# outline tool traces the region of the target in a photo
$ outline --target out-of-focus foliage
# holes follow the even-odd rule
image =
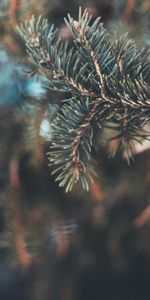
[[[42,77],[41,80],[36,77],[33,77],[29,76],[29,69],[18,60],[14,58],[10,58],[5,48],[1,46],[0,51],[0,94],[2,95],[0,99],[0,105],[7,106],[12,106],[16,107],[17,105],[21,106],[22,103],[22,106],[25,99],[25,97],[31,97],[37,99],[39,99],[45,95],[45,90],[43,86],[42,85]]]

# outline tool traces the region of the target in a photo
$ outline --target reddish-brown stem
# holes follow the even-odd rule
[[[136,3],[136,0],[128,0],[127,3],[127,5],[124,12],[123,17],[123,21],[127,23],[130,23],[131,19],[131,16]]]

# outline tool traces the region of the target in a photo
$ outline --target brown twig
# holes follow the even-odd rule
[[[150,205],[146,207],[139,216],[135,219],[134,219],[133,223],[134,227],[139,228],[143,226],[149,222],[150,222]]]
[[[8,199],[10,200],[8,204],[9,208],[12,218],[10,221],[11,222],[10,226],[12,226],[14,230],[15,246],[17,254],[18,259],[21,266],[24,268],[31,266],[32,262],[32,258],[30,254],[29,254],[27,250],[25,237],[24,234],[23,213],[22,214],[23,210],[22,204],[20,201],[20,195],[19,191],[20,187],[19,168],[19,161],[18,156],[17,158],[13,158],[10,164],[10,181],[11,195],[12,199]]]
[[[72,166],[75,170],[76,172],[76,176],[78,182],[79,176],[79,169],[80,171],[83,167],[82,164],[79,159],[78,156],[78,148],[81,138],[84,134],[88,127],[91,121],[94,117],[97,111],[97,106],[95,105],[91,110],[88,115],[85,119],[83,123],[80,127],[77,132],[77,134],[73,142],[72,147]]]
[[[136,0],[128,0],[127,3],[123,16],[123,21],[128,24],[128,22],[129,24],[131,20],[131,16],[136,3]]]

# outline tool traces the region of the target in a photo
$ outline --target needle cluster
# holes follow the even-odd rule
[[[150,49],[146,48],[138,49],[134,41],[128,38],[127,34],[117,38],[115,34],[112,38],[103,26],[99,17],[92,23],[92,18],[85,9],[83,13],[79,8],[79,17],[76,22],[69,14],[65,21],[70,31],[72,38],[70,41],[62,42],[59,36],[59,31],[49,24],[46,18],[40,17],[32,17],[32,19],[19,27],[19,32],[25,41],[27,52],[33,60],[45,74],[47,87],[56,92],[61,92],[64,96],[58,113],[53,121],[50,142],[49,160],[54,169],[53,173],[57,174],[56,179],[61,187],[65,187],[66,192],[71,191],[73,187],[77,182],[81,182],[82,186],[85,190],[89,190],[89,184],[93,181],[94,167],[94,163],[92,157],[92,147],[95,146],[96,140],[93,140],[94,130],[109,128],[114,132],[112,139],[118,140],[118,147],[125,145],[128,150],[129,157],[132,152],[132,142],[148,138],[148,133],[144,131],[146,123],[150,121]]]

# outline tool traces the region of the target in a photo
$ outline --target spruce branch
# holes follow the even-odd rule
[[[135,141],[142,142],[142,140],[149,137],[149,133],[144,131],[144,126],[150,121],[150,49],[146,48],[138,49],[134,41],[128,38],[127,34],[118,38],[114,33],[113,39],[108,33],[98,17],[92,24],[91,17],[86,10],[82,13],[80,7],[78,20],[76,22],[69,14],[65,21],[72,35],[72,42],[62,42],[59,36],[58,30],[48,24],[47,20],[41,16],[37,18],[33,17],[30,21],[19,27],[19,31],[26,43],[27,51],[32,58],[38,65],[47,78],[46,82],[47,88],[56,91],[62,92],[64,96],[64,102],[62,102],[59,112],[52,125],[52,133],[50,139],[51,143],[49,155],[50,164],[54,167],[53,174],[57,173],[56,181],[59,181],[59,186],[65,187],[66,192],[71,191],[73,187],[79,180],[85,190],[89,190],[89,183],[93,181],[94,165],[92,158],[92,148],[96,142],[93,138],[95,127],[100,129],[109,128],[115,132],[110,139],[119,139],[118,147],[123,145],[127,149],[128,155],[128,161],[132,151],[132,146]]]
[[[89,190],[89,183],[93,181],[92,176],[95,173],[93,167],[94,162],[91,157],[91,151],[93,135],[93,130],[92,123],[97,112],[97,108],[96,105],[89,105],[89,99],[85,100],[84,98],[75,102],[71,100],[68,106],[68,103],[63,105],[63,107],[61,111],[56,118],[53,125],[52,142],[51,150],[49,153],[49,158],[52,165],[58,166],[53,172],[53,174],[60,172],[55,181],[60,181],[59,186],[66,186],[66,192],[71,190],[74,184],[80,180],[84,189]]]

